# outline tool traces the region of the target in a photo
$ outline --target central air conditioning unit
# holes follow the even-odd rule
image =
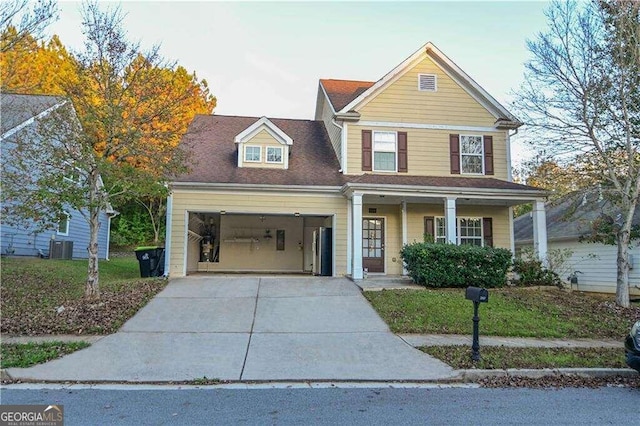
[[[73,256],[73,241],[68,241],[50,240],[49,254],[50,259],[66,259],[70,260]]]

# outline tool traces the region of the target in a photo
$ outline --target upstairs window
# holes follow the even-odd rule
[[[419,91],[436,92],[437,90],[437,75],[433,74],[418,74],[418,87]]]
[[[460,135],[460,169],[463,174],[484,174],[483,167],[483,136],[478,136]]]
[[[245,146],[244,159],[245,162],[261,162],[261,147],[259,146]]]
[[[266,162],[269,163],[281,163],[283,162],[282,153],[282,148],[280,147],[267,147],[266,156]]]
[[[395,132],[379,132],[375,131],[373,134],[373,171],[385,171],[396,172],[396,158],[397,136]]]

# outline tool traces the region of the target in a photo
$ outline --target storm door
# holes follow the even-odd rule
[[[380,273],[384,273],[384,240],[384,218],[364,218],[362,223],[363,229],[362,233],[363,239],[362,245],[363,249],[363,267],[369,272]]]

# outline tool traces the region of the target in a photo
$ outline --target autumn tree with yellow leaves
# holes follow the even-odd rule
[[[90,300],[99,297],[98,232],[101,226],[100,213],[112,205],[132,197],[162,196],[162,183],[186,168],[185,155],[177,145],[197,113],[211,113],[216,104],[205,80],[199,80],[195,74],[164,60],[157,47],[147,50],[127,40],[122,23],[123,16],[118,7],[102,11],[97,2],[83,3],[83,32],[86,38],[83,51],[68,53],[56,37],[46,44],[27,39],[13,50],[2,54],[2,64],[13,63],[17,67],[22,66],[20,57],[30,56],[41,72],[49,74],[45,79],[39,72],[29,76],[15,75],[3,82],[2,91],[21,91],[28,87],[32,94],[48,92],[61,95],[68,100],[67,105],[49,113],[38,125],[42,143],[34,144],[27,139],[15,141],[15,148],[20,154],[10,172],[3,171],[3,200],[5,205],[27,205],[30,211],[55,223],[63,207],[79,210],[89,223],[90,235],[88,271],[85,294]],[[34,188],[40,196],[30,197],[24,187]],[[63,178],[72,174],[79,179],[71,181]],[[28,219],[28,212],[23,212],[24,219]]]

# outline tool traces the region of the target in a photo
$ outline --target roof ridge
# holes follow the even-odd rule
[[[249,116],[230,114],[196,114],[196,116],[209,117],[220,117],[243,118],[259,120],[263,117],[265,117],[270,120],[279,120],[298,121],[321,122],[321,120],[298,118],[273,117],[265,116],[255,117],[257,116]]]
[[[318,80],[323,81],[339,81],[348,82],[367,83],[375,83],[375,81],[367,80],[361,80],[345,79],[325,78],[321,78]]]

